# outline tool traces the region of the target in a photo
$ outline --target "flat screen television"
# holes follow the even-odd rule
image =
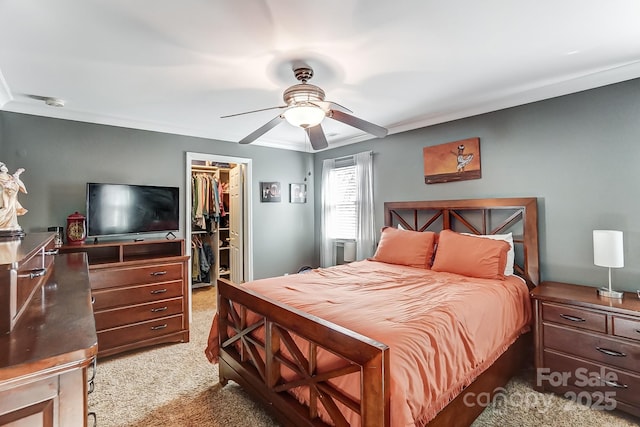
[[[173,232],[179,229],[179,187],[138,185],[99,183],[87,183],[86,193],[87,231],[87,237],[98,237],[132,235],[136,234],[149,233]]]

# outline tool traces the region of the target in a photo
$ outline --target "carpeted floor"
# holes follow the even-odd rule
[[[89,409],[97,413],[98,427],[157,426],[221,427],[226,426],[277,427],[278,423],[246,395],[240,387],[232,383],[223,388],[218,384],[217,366],[210,364],[204,355],[204,350],[215,307],[215,288],[206,288],[193,291],[193,321],[191,325],[191,338],[189,343],[164,345],[109,358],[98,362],[95,390],[89,397]],[[472,426],[476,427],[499,426],[548,426],[569,427],[580,426],[623,427],[640,425],[640,420],[617,412],[595,411],[554,395],[537,393],[529,386],[528,375],[523,374],[509,382],[502,397],[496,405],[489,405]]]

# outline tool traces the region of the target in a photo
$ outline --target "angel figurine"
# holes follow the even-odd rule
[[[18,168],[14,174],[8,174],[8,169],[4,163],[0,161],[0,185],[2,192],[2,198],[0,204],[0,231],[23,231],[17,221],[17,216],[23,215],[28,211],[18,202],[17,197],[19,192],[27,193],[25,185],[20,179],[20,175],[24,172],[24,168]]]

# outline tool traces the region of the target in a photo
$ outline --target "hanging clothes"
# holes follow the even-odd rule
[[[192,246],[192,252],[191,250],[192,258],[191,257],[192,265],[192,281],[197,282],[201,281],[200,262],[199,260],[200,254],[198,246],[199,237],[193,235],[191,244]]]
[[[194,235],[192,238],[192,282],[197,283],[210,283],[211,279],[211,273],[212,269],[215,265],[215,257],[213,249],[211,245],[208,241],[202,239],[201,235]]]
[[[224,207],[220,195],[220,184],[217,178],[211,173],[195,173],[192,177],[192,223],[200,229],[212,231],[211,224],[213,222],[218,223],[224,211]]]

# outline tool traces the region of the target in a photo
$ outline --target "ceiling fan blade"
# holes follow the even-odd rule
[[[257,112],[266,111],[270,110],[277,109],[287,108],[289,106],[285,105],[284,106],[280,106],[272,107],[261,109],[238,113],[222,116],[219,118],[226,118],[238,116]]]
[[[324,107],[325,111],[326,111],[330,110],[333,106],[337,107],[346,112],[353,113],[353,111],[346,107],[336,102],[332,101],[322,101],[317,103],[320,104]]]
[[[385,137],[388,133],[387,129],[351,115],[338,110],[329,110],[329,116],[333,119],[341,122],[364,131],[375,136],[379,138]]]
[[[282,120],[282,116],[280,114],[274,118],[238,142],[241,144],[246,144],[250,143],[254,141],[267,132],[279,124]]]
[[[314,150],[318,150],[323,149],[328,147],[328,143],[325,136],[324,132],[320,124],[312,127],[305,128],[306,133],[309,137],[310,142]]]

